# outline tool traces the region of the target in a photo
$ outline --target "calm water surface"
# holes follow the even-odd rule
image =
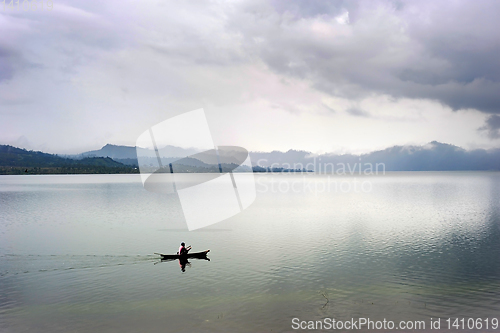
[[[423,173],[392,173],[371,177],[329,177],[325,175],[256,175],[258,198],[248,209],[236,216],[205,229],[188,233],[179,204],[175,196],[150,193],[144,190],[137,175],[35,176],[0,176],[0,332],[291,332],[293,318],[304,320],[367,318],[374,320],[425,320],[427,332],[430,318],[500,318],[500,173],[453,172]],[[181,240],[193,246],[194,251],[210,250],[209,261],[193,259],[182,273],[178,262],[159,262],[154,252],[175,253]],[[353,186],[366,181],[364,191]]]

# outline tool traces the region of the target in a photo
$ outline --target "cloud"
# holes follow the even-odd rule
[[[472,2],[468,1],[438,2],[427,0],[412,3],[385,0],[365,1],[313,1],[283,0],[263,1],[247,0],[239,2],[206,2],[187,3],[167,2],[157,7],[142,6],[131,1],[102,3],[94,1],[59,2],[52,12],[45,15],[7,13],[0,16],[0,27],[4,35],[0,39],[0,80],[11,80],[15,74],[29,68],[30,63],[57,64],[62,73],[75,74],[80,67],[101,58],[103,52],[125,50],[131,47],[148,47],[169,62],[212,67],[239,66],[262,63],[277,74],[307,81],[310,86],[331,96],[360,100],[373,94],[388,95],[397,98],[432,99],[455,110],[474,109],[491,114],[500,113],[500,44],[496,33],[500,28],[496,15],[500,10],[500,2]]]
[[[51,12],[0,12],[0,95],[0,141],[26,135],[31,141],[50,144],[53,152],[69,152],[100,147],[107,143],[133,144],[137,135],[153,124],[180,113],[204,107],[209,119],[213,114],[214,140],[256,149],[353,149],[360,151],[409,142],[416,143],[437,140],[466,145],[470,142],[482,147],[495,144],[475,131],[483,124],[484,113],[495,114],[500,110],[499,50],[497,14],[500,2],[433,1],[403,2],[390,0],[358,1],[247,0],[233,1],[162,1],[145,5],[136,1],[59,0]]]
[[[21,51],[16,44],[16,40],[22,36],[27,30],[23,23],[18,20],[0,14],[0,31],[2,31],[0,38],[0,83],[4,81],[12,79],[14,76],[15,72],[24,67],[32,67],[34,64],[26,60]]]
[[[424,1],[406,3],[391,1],[357,1],[351,2],[337,1],[327,2],[291,1],[253,2],[240,6],[228,24],[231,28],[242,33],[245,48],[277,73],[310,81],[312,86],[333,96],[355,99],[361,99],[372,94],[386,94],[396,98],[432,99],[448,106],[454,110],[475,109],[487,113],[500,113],[500,57],[500,43],[496,33],[500,28],[496,13],[500,12],[500,2],[480,2],[460,1],[446,2]]]
[[[370,114],[364,110],[363,110],[359,108],[354,107],[346,110],[346,112],[350,114],[351,115],[361,117],[370,117]]]
[[[11,57],[6,50],[0,50],[0,82],[3,80],[7,80],[12,78],[14,69],[13,68]]]
[[[122,49],[130,45],[135,37],[132,31],[132,22],[123,23],[123,7],[119,6],[100,6],[96,3],[89,1],[88,3],[77,1],[70,4],[61,1],[54,5],[51,11],[38,12],[32,11],[28,12],[15,10],[3,11],[0,15],[0,30],[2,34],[0,38],[0,81],[13,79],[16,74],[27,73],[34,69],[53,67],[57,69],[59,74],[65,74],[74,75],[81,66],[97,60],[103,52]]]
[[[481,127],[477,130],[481,132],[486,132],[487,136],[491,139],[499,139],[500,137],[500,116],[496,115],[492,115],[487,118],[487,119],[484,126]]]

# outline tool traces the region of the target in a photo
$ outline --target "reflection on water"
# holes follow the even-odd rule
[[[186,267],[187,265],[190,269],[191,267],[191,261],[195,261],[200,260],[210,261],[210,259],[208,258],[193,258],[191,259],[161,259],[157,262],[154,263],[155,265],[159,263],[174,262],[178,262],[178,263],[182,273],[186,271]]]
[[[291,331],[292,319],[319,320],[328,317],[344,320],[363,317],[375,320],[426,320],[453,317],[498,318],[500,311],[500,173],[422,173],[390,173],[384,176],[362,178],[372,184],[371,192],[311,191],[305,186],[292,187],[293,183],[323,184],[326,175],[256,175],[258,195],[254,204],[239,215],[206,229],[188,233],[178,201],[170,197],[144,191],[136,175],[90,176],[0,177],[0,331],[74,332],[220,332]],[[211,248],[211,261],[190,259],[186,262],[160,262],[154,252],[175,253],[180,241],[187,241],[199,250]],[[279,189],[280,184],[289,184],[287,191],[271,191],[272,185]],[[354,181],[349,176],[341,181]]]

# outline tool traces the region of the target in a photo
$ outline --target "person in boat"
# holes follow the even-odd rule
[[[178,252],[176,253],[182,256],[183,255],[187,255],[189,251],[190,249],[191,251],[191,246],[187,247],[186,249],[185,244],[184,242],[181,242],[181,245]]]

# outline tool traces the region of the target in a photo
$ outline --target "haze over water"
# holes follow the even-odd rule
[[[335,177],[311,174],[256,174],[257,199],[250,207],[238,215],[205,229],[188,232],[176,196],[146,192],[137,175],[38,176],[0,176],[0,332],[92,332],[292,332],[292,319],[321,320],[326,317],[347,320],[364,317],[374,320],[424,320],[428,325],[430,318],[499,318],[500,308],[500,172],[406,172],[367,177]],[[154,252],[175,253],[181,241],[193,246],[193,251],[211,250],[208,261],[192,260],[183,274],[177,261],[160,262]],[[324,183],[351,184],[355,181],[369,182],[370,192],[344,187],[324,189]]]

